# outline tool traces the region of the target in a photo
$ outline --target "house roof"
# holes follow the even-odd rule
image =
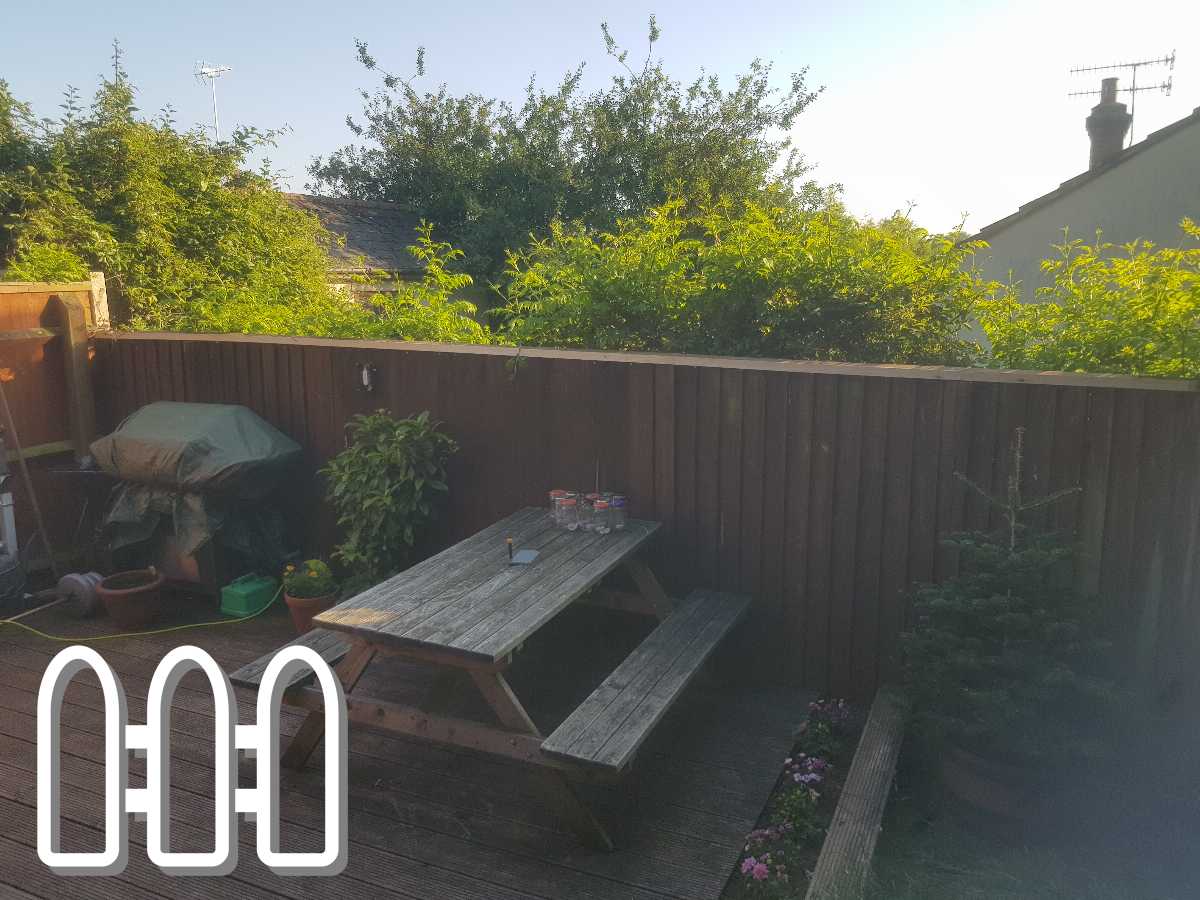
[[[315,214],[325,228],[344,238],[344,245],[330,247],[334,273],[361,274],[372,271],[396,272],[406,274],[423,272],[422,264],[406,249],[417,241],[416,229],[421,219],[395,203],[324,197],[285,192],[284,197],[294,207]]]
[[[1076,190],[1102,175],[1118,167],[1146,149],[1167,139],[1192,125],[1200,125],[1200,107],[1196,107],[1191,114],[1150,134],[1141,141],[1125,149],[1103,166],[1086,171],[1064,182],[1056,189],[1024,204],[1017,211],[982,228],[971,239],[986,239],[1035,211]]]

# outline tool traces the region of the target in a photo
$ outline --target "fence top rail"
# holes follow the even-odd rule
[[[0,282],[0,294],[80,292],[88,292],[93,288],[90,281],[76,282]]]
[[[716,356],[647,352],[578,350],[406,341],[342,339],[268,335],[117,331],[94,332],[93,339],[117,342],[150,341],[237,343],[386,351],[421,352],[541,359],[569,359],[585,361],[651,365],[665,365],[835,376],[852,376],[924,380],[1045,385],[1105,389],[1125,389],[1200,393],[1200,381],[1111,374],[1094,374],[973,367],[835,362]]]

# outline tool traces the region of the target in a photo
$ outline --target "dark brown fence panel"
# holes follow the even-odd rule
[[[1200,395],[1194,385],[1115,377],[529,350],[274,338],[126,335],[97,340],[100,406],[109,426],[142,403],[161,398],[245,403],[303,443],[311,472],[344,446],[348,418],[382,407],[402,416],[428,409],[461,444],[450,470],[452,493],[432,545],[463,537],[523,504],[541,504],[552,486],[624,488],[638,514],[665,522],[655,561],[677,591],[705,584],[752,593],[757,607],[747,638],[762,672],[842,693],[866,694],[891,667],[911,585],[953,573],[958,559],[939,542],[947,532],[999,526],[998,514],[960,476],[1002,494],[1011,475],[1014,430],[1025,427],[1025,490],[1030,499],[1078,485],[1083,490],[1034,513],[1034,523],[1070,533],[1081,548],[1076,580],[1134,633],[1143,669],[1160,682],[1180,674],[1200,632]],[[314,480],[296,491],[306,497],[312,550],[327,551],[337,534]],[[374,366],[373,390],[361,386],[362,366]]]

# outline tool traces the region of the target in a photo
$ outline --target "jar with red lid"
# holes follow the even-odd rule
[[[600,534],[607,534],[611,532],[612,528],[610,517],[610,505],[608,501],[603,499],[594,500],[592,507],[591,530]]]
[[[578,529],[580,524],[578,502],[574,495],[569,494],[559,501],[559,526],[569,531],[574,531]]]

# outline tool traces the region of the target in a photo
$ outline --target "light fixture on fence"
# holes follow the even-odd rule
[[[360,389],[369,394],[375,390],[376,382],[378,371],[376,366],[368,362],[358,363]]]

